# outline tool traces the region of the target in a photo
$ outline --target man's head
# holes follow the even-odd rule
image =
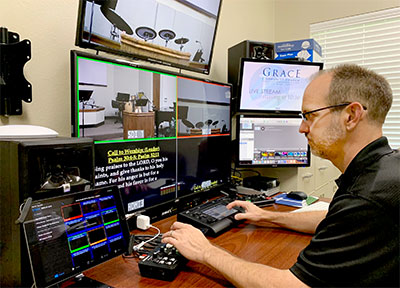
[[[312,150],[317,156],[331,160],[336,166],[340,166],[344,159],[337,159],[349,145],[355,147],[361,146],[381,136],[382,125],[391,106],[392,100],[391,88],[385,79],[374,72],[355,65],[341,65],[333,69],[321,72],[311,82],[304,93],[302,109],[304,120],[301,125],[299,131],[305,134]]]
[[[333,76],[327,100],[327,104],[331,105],[348,102],[358,102],[365,106],[368,112],[367,117],[369,121],[381,126],[384,122],[387,114],[392,104],[392,90],[385,78],[372,71],[356,65],[341,65],[327,72],[333,74]]]

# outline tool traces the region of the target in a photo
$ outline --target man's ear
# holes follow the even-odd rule
[[[362,105],[358,102],[352,102],[352,103],[348,105],[345,109],[346,118],[345,122],[346,128],[347,130],[351,130],[355,129],[363,117],[364,113],[364,109]]]

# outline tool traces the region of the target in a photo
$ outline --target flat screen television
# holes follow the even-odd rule
[[[94,138],[95,162],[95,186],[117,185],[120,189],[126,213],[143,212],[155,219],[172,215],[190,200],[182,200],[212,193],[230,182],[231,156],[230,144],[231,138],[230,113],[231,85],[227,84],[174,74],[168,72],[122,63],[115,60],[72,50],[71,57],[72,103],[71,101],[72,136]],[[82,102],[80,96],[83,90],[92,90],[91,96],[88,100],[84,91],[85,98]],[[136,102],[146,98],[146,104]]]
[[[310,166],[310,149],[306,138],[303,134],[299,133],[299,129],[302,119],[299,115],[239,115],[237,118],[237,165],[240,167],[305,167]]]
[[[261,111],[265,112],[294,113],[298,113],[301,109],[302,99],[304,91],[313,75],[323,68],[323,63],[277,60],[263,60],[242,58],[241,61],[239,81],[239,105],[238,112],[254,112]]]
[[[80,47],[98,50],[175,67],[205,74],[209,74],[220,10],[222,0],[165,0],[161,1],[151,0],[80,0],[79,5],[76,38],[75,44]]]
[[[33,201],[23,225],[33,274],[36,287],[48,287],[68,280],[70,284],[75,283],[80,287],[87,286],[91,279],[79,277],[74,280],[74,276],[99,264],[118,256],[127,251],[130,238],[128,227],[125,217],[119,190],[116,186],[71,193],[61,196]]]

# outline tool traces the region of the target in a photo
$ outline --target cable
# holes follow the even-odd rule
[[[157,234],[151,238],[145,241],[143,241],[139,244],[138,244],[133,247],[133,251],[138,251],[146,244],[151,241],[152,241],[157,238],[160,234],[160,230],[156,227],[152,225],[151,224],[149,228],[153,228],[157,230]]]
[[[19,208],[20,212],[20,216],[19,217],[15,222],[15,224],[20,224],[24,222],[27,215],[31,206],[32,202],[32,198],[30,197],[28,198],[27,198],[25,202],[21,204]]]
[[[126,219],[127,220],[128,220],[134,216],[138,215],[136,214],[138,213],[130,213],[132,214],[127,214],[125,215]]]
[[[232,175],[231,177],[240,181],[244,180],[243,179],[243,178],[236,176]]]
[[[133,243],[132,248],[133,250],[133,246],[142,242],[143,241],[149,240],[142,248],[142,250],[144,250],[148,249],[153,250],[153,249],[161,244],[161,235],[162,235],[161,233],[158,237],[153,240],[149,239],[154,237],[152,236],[154,235],[145,235],[141,236],[135,235],[134,243]]]

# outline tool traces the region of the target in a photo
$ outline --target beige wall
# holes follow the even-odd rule
[[[78,0],[0,0],[0,26],[7,27],[10,31],[17,32],[22,39],[30,39],[32,43],[32,58],[26,65],[24,71],[25,76],[33,88],[32,103],[28,104],[23,101],[23,116],[0,117],[0,125],[15,124],[28,124],[45,126],[54,129],[62,136],[70,136],[70,75],[69,50],[78,48],[74,46]],[[400,0],[246,0],[224,0],[216,39],[211,71],[209,78],[219,81],[227,81],[227,49],[235,44],[247,39],[251,40],[271,42],[308,38],[308,24],[318,21],[377,10],[400,5]],[[199,77],[203,76],[195,73],[188,73]]]
[[[210,78],[219,81],[227,82],[227,49],[244,40],[250,40],[270,42],[274,42],[274,0],[223,0],[223,4],[220,16],[220,20],[217,32],[214,52],[211,69]]]
[[[32,58],[25,66],[24,73],[26,78],[32,85],[32,103],[28,104],[23,101],[23,116],[0,117],[0,124],[28,124],[45,126],[53,129],[63,136],[70,136],[70,99],[69,52],[74,46],[76,15],[79,1],[49,0],[32,1],[28,0],[1,0],[0,19],[0,25],[20,35],[20,39],[31,39],[31,50]]]

